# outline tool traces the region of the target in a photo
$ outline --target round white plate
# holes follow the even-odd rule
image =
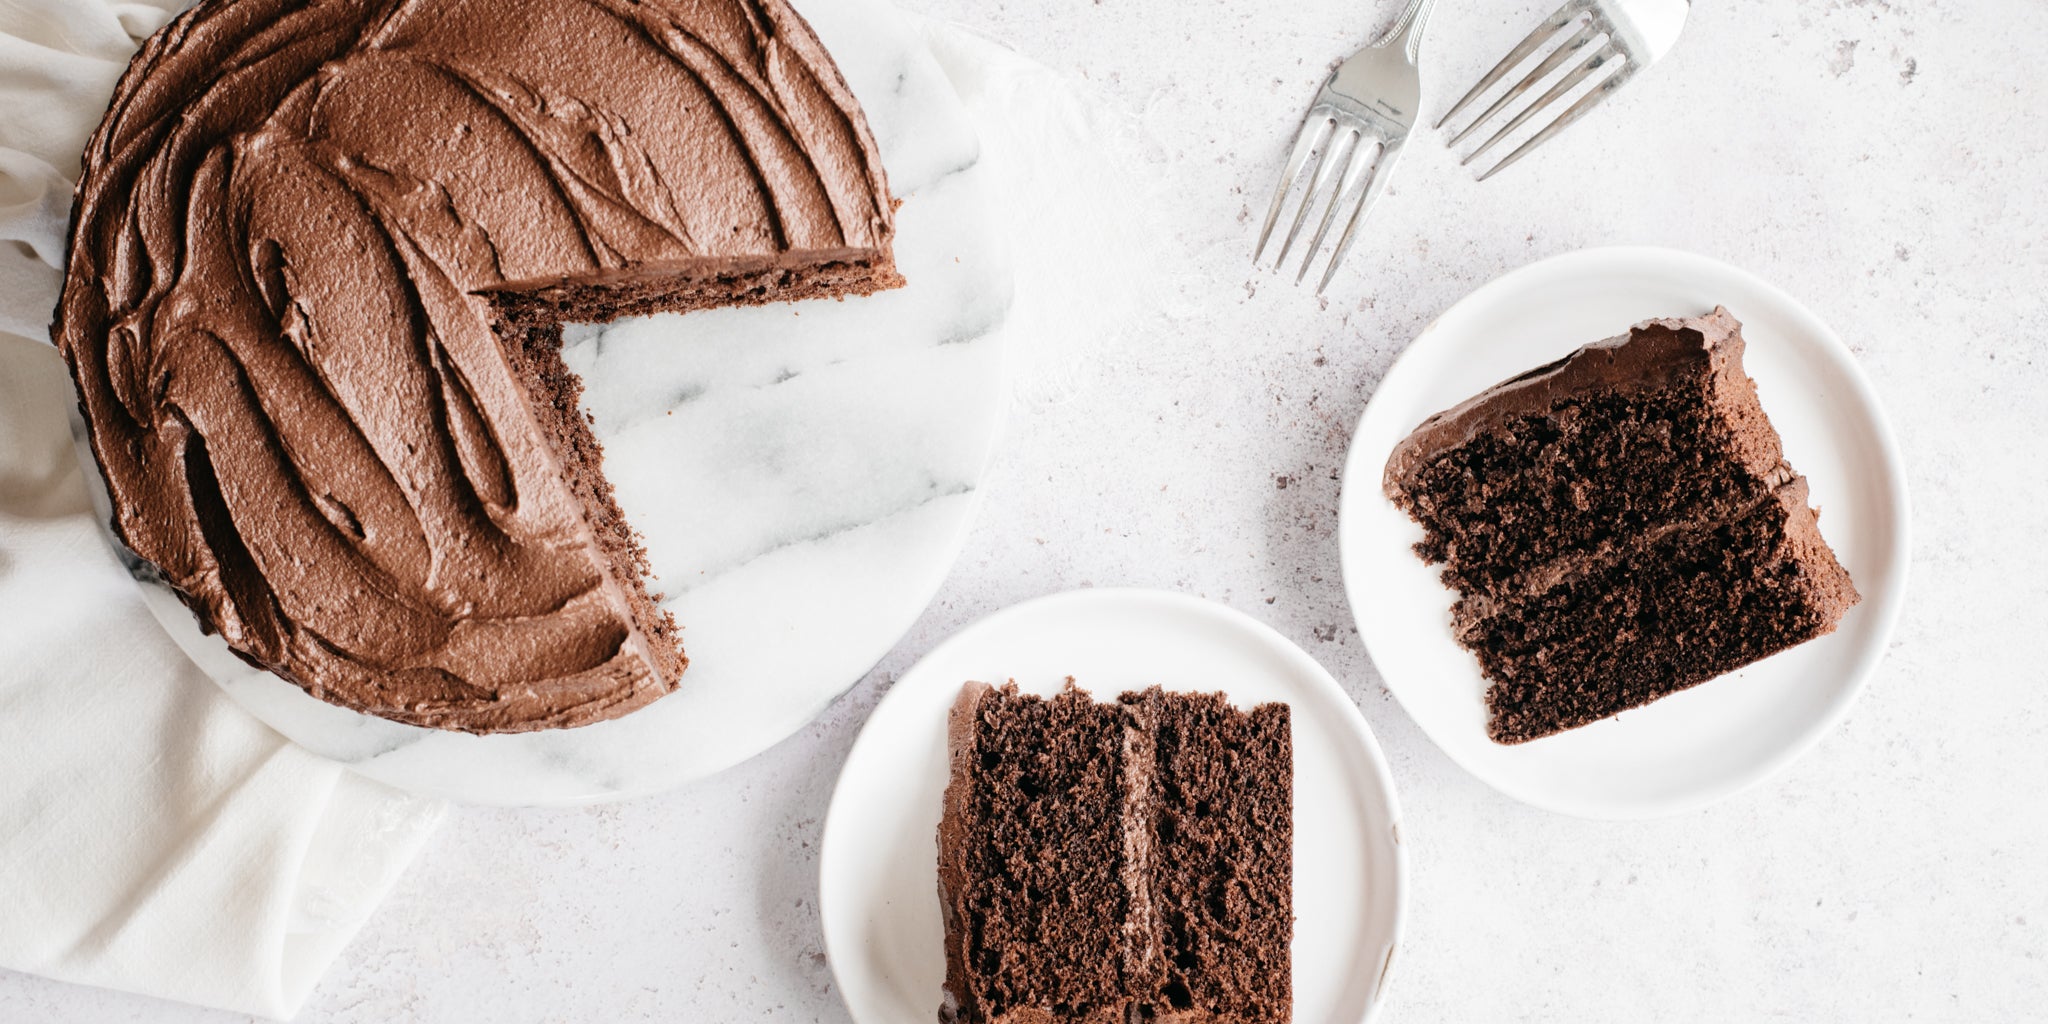
[[[1882,655],[1902,605],[1908,556],[1908,509],[1901,458],[1876,396],[1844,343],[1807,308],[1755,276],[1705,257],[1659,248],[1607,248],[1568,253],[1512,272],[1476,290],[1436,320],[1399,358],[1373,396],[1355,433],[1344,476],[1339,532],[1346,588],[1361,636],[1391,691],[1433,741],[1467,770],[1511,797],[1558,812],[1601,818],[1646,817],[1703,806],[1771,776],[1811,747],[1843,717]],[[1485,734],[1484,682],[1475,659],[1455,642],[1449,627],[1453,593],[1412,550],[1423,530],[1383,496],[1381,474],[1392,448],[1422,420],[1494,384],[1649,318],[1701,314],[1723,304],[1744,324],[1745,364],[1793,466],[1808,477],[1823,532],[1864,598],[1833,633],[1640,709],[1567,733],[1515,746],[1496,745]]]
[[[901,206],[895,255],[909,286],[866,298],[650,317],[567,330],[564,358],[579,373],[618,502],[645,540],[660,593],[682,628],[691,663],[678,691],[624,718],[576,729],[484,737],[405,726],[333,706],[237,659],[159,583],[142,582],[148,604],[173,637],[237,702],[301,745],[401,789],[485,804],[569,804],[615,799],[667,789],[740,762],[795,732],[870,669],[906,633],[951,568],[978,506],[978,488],[1006,409],[1001,333],[1012,286],[1007,245],[994,217],[972,121],[912,24],[885,0],[797,0],[863,104]]]
[[[1399,811],[1386,763],[1362,716],[1326,670],[1272,629],[1221,605],[1172,593],[1137,590],[1079,590],[1029,601],[989,616],[943,642],[901,678],[875,710],[845,763],[826,822],[821,857],[821,921],[830,964],[854,1020],[866,1024],[935,1020],[945,971],[936,866],[936,834],[947,775],[947,713],[964,682],[1014,679],[1027,691],[1050,696],[1069,675],[1100,700],[1157,683],[1171,690],[1225,691],[1239,707],[1278,700],[1292,707],[1295,781],[1293,992],[1296,1021],[1308,1024],[1355,1024],[1371,1017],[1381,998],[1403,919],[1405,862],[1398,831]]]

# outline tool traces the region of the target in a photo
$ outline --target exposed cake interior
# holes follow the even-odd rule
[[[963,1022],[1229,1022],[1279,1024],[1291,1014],[1292,753],[1288,709],[1276,704],[1239,712],[1221,694],[1127,693],[1115,704],[1098,703],[1072,686],[1049,700],[1019,693],[1016,687],[970,683],[955,704],[949,732],[951,771],[939,835],[940,889],[946,934],[947,980],[940,1020]]]
[[[1013,688],[986,700],[991,691],[984,686],[969,703],[971,737],[959,750],[956,779],[966,777],[948,808],[955,870],[949,873],[958,929],[951,929],[952,976],[975,1009],[965,1020],[1001,1020],[1031,1008],[1043,1008],[1062,1021],[1122,1020],[1121,931],[1126,912],[1121,811],[1125,787],[1124,728],[1120,711],[1072,689],[1049,700],[1016,697]]]
[[[1613,345],[1590,347],[1571,357],[1528,372],[1480,396],[1496,404],[1481,410],[1477,399],[1425,423],[1389,466],[1396,500],[1425,526],[1424,558],[1444,564],[1447,581],[1465,592],[1497,593],[1565,556],[1608,550],[1666,522],[1717,517],[1758,504],[1788,474],[1775,433],[1730,414],[1729,405],[1755,407],[1754,390],[1747,377],[1729,378],[1725,347],[1717,360],[1697,346],[1698,333],[1651,323],[1630,336],[1626,355]]]
[[[489,293],[500,315],[515,323],[607,322],[622,317],[864,295],[901,286],[904,282],[887,250],[848,247],[786,253],[771,259],[699,261],[685,264],[644,266],[587,278],[532,284],[509,284]]]
[[[1668,531],[1644,546],[1569,578],[1542,593],[1495,604],[1484,598],[1462,600],[1453,615],[1462,642],[1476,653],[1489,679],[1490,734],[1499,742],[1516,742],[1587,724],[1700,683],[1831,630],[1856,596],[1845,574],[1831,571],[1832,559],[1815,529],[1803,479],[1786,485],[1757,507],[1722,521]]]
[[[594,537],[609,564],[612,578],[620,582],[629,599],[634,624],[649,638],[650,653],[660,671],[672,679],[688,665],[673,617],[659,606],[660,595],[650,592],[651,573],[643,543],[616,503],[612,486],[602,473],[602,447],[592,433],[590,418],[579,406],[584,384],[561,359],[561,325],[521,327],[501,323],[497,330],[515,374],[528,391],[537,425],[553,440],[566,486],[581,504]]]
[[[1418,551],[1460,594],[1452,617],[1458,640],[1475,653],[1488,679],[1489,732],[1499,742],[1519,742],[1574,728],[1679,691],[1830,631],[1858,596],[1819,532],[1803,478],[1795,474],[1743,368],[1740,326],[1724,308],[1705,317],[1653,321],[1507,381],[1427,421],[1397,447],[1386,468],[1385,492],[1425,529]]]
[[[1240,712],[1220,694],[1170,694],[1157,687],[1121,697],[1137,729],[1151,733],[1154,753],[1142,820],[1150,820],[1152,944],[1158,951],[1156,975],[1144,977],[1152,997],[1140,1005],[1148,1016],[1208,1021],[1284,1021],[1291,1002],[1290,947],[1292,924],[1292,757],[1288,708],[1275,703]]]

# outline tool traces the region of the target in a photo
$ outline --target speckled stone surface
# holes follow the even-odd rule
[[[1091,80],[1110,105],[1141,121],[1159,223],[1164,312],[1087,360],[1078,398],[1017,411],[967,551],[920,624],[854,693],[797,736],[735,770],[666,797],[575,812],[461,809],[339,962],[302,1016],[303,1021],[845,1021],[820,950],[815,895],[818,834],[834,776],[863,718],[893,677],[959,625],[1022,598],[1085,584],[1162,586],[1219,599],[1271,623],[1315,655],[1353,692],[1393,763],[1413,866],[1412,914],[1383,1021],[2012,1020],[2037,1018],[2048,1001],[2048,685],[2048,459],[2048,196],[2045,192],[2048,8],[2031,0],[1741,0],[1699,4],[1674,55],[1513,173],[1475,185],[1434,140],[1417,139],[1327,305],[1250,269],[1245,256],[1289,131],[1326,63],[1393,17],[1392,3],[1298,0],[1283,17],[1265,0],[909,0],[908,6],[965,22]],[[1846,723],[1781,777],[1705,811],[1651,823],[1584,823],[1519,806],[1465,775],[1432,747],[1388,696],[1355,636],[1336,575],[1336,471],[1362,403],[1407,338],[1466,291],[1505,270],[1568,249],[1616,242],[1690,248],[1760,273],[1811,306],[1854,346],[1887,404],[1906,456],[1915,508],[1911,597],[1892,651]],[[1524,0],[1454,0],[1439,6],[1425,51],[1427,110],[1437,111],[1550,7]],[[0,1022],[225,1022],[239,1018],[4,973]]]

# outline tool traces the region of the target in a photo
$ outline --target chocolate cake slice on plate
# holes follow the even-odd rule
[[[1476,655],[1488,681],[1489,735],[1513,744],[1576,728],[1695,685],[1829,632],[1859,598],[1852,581],[1820,534],[1805,479],[1793,471],[1742,363],[1741,324],[1723,307],[1705,316],[1645,321],[1628,332],[1519,375],[1425,421],[1395,448],[1384,471],[1384,492],[1425,529],[1418,551],[1458,593],[1452,615],[1456,638]]]
[[[1292,745],[1288,708],[1278,703],[1240,712],[1220,694],[1125,693],[1117,704],[1098,702],[1070,686],[1049,700],[1019,693],[1015,685],[967,684],[954,706],[949,723],[950,771],[938,841],[947,970],[940,1020],[962,1024],[1122,1024],[1133,1021],[1233,1024],[1280,1024],[1291,1016],[1292,854]]]

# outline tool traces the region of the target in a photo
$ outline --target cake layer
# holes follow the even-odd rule
[[[939,883],[946,935],[947,976],[942,1022],[1027,1024],[1150,1021],[1190,1024],[1278,1024],[1291,1013],[1292,746],[1288,709],[1280,704],[1239,712],[1221,694],[1126,693],[1117,704],[1099,704],[1071,686],[1050,701],[1019,694],[1015,687],[969,683],[956,701],[949,727],[950,776],[939,835]]]
[[[516,324],[559,324],[563,322],[604,322],[623,317],[862,295],[901,286],[904,282],[889,259],[864,250],[801,251],[773,261],[723,259],[656,268],[640,268],[632,273],[533,285],[523,290],[508,286],[488,292],[501,319]],[[678,287],[678,281],[688,281],[687,289]]]
[[[1281,704],[1262,705],[1249,712],[1237,711],[1221,694],[1176,694],[1156,687],[1120,698],[1132,713],[1134,728],[1155,738],[1154,768],[1141,821],[1149,817],[1152,853],[1148,947],[1158,951],[1134,982],[1149,1020],[1249,1024],[1283,1024],[1291,1018],[1292,850],[1292,754],[1289,709]]]
[[[1525,578],[1575,554],[1600,555],[1664,522],[1718,518],[1757,503],[1788,475],[1775,432],[1756,414],[1753,383],[1742,372],[1740,327],[1724,308],[1704,318],[1654,321],[1503,383],[1427,421],[1397,447],[1385,470],[1386,493],[1425,528],[1424,560],[1443,564],[1446,581],[1465,593],[1496,593],[1529,585]]]
[[[1139,766],[1126,757],[1126,722],[1121,710],[1071,688],[1049,700],[1019,696],[1013,683],[997,689],[976,682],[963,690],[951,716],[949,743],[952,771],[940,833],[940,885],[946,923],[948,1001],[940,1019],[993,1024],[1123,1024],[1128,1001],[1123,980],[1128,890],[1126,874],[1126,794],[1144,785],[1130,776]]]
[[[67,274],[53,335],[69,362],[119,534],[235,652],[326,700],[411,724],[488,732],[575,726],[623,714],[673,690],[686,660],[647,586],[635,536],[609,500],[596,444],[573,408],[573,379],[541,348],[561,320],[863,292],[900,283],[890,259],[894,207],[866,121],[822,46],[784,0],[205,0],[174,20],[140,49],[84,155]]]
[[[1460,601],[1453,615],[1461,641],[1476,653],[1489,680],[1490,735],[1500,743],[1521,742],[1593,722],[1693,686],[1833,630],[1843,612],[1858,600],[1854,587],[1820,537],[1803,478],[1787,484],[1750,509],[1720,521],[1671,529],[1636,551],[1567,578],[1547,591],[1503,601],[1479,598]]]

